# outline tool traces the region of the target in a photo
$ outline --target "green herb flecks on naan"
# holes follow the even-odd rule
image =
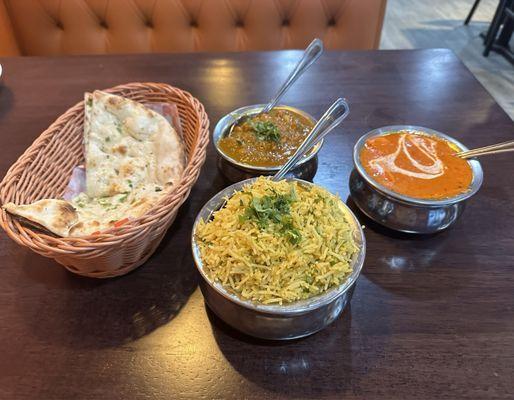
[[[149,184],[166,185],[178,183],[186,164],[186,157],[181,138],[164,117],[139,103],[125,98],[100,91],[85,94],[85,128],[84,135],[86,166],[86,191],[89,197],[111,196],[131,191],[135,187]]]
[[[67,197],[71,201],[56,199],[45,199],[26,205],[5,204],[3,208],[10,213],[18,217],[24,222],[46,230],[59,236],[84,236],[122,225],[130,219],[142,216],[170,190],[178,183],[186,164],[185,148],[181,139],[169,122],[161,115],[134,101],[99,91],[85,94],[84,138],[86,173],[86,191],[79,194]]]

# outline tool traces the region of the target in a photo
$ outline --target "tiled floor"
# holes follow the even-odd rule
[[[514,120],[514,67],[498,54],[492,53],[486,58],[482,56],[483,44],[479,34],[486,30],[497,6],[499,0],[482,0],[469,26],[464,26],[463,22],[474,0],[388,0],[387,10],[382,33],[381,49],[439,48],[443,47],[453,49],[456,53],[511,117]]]

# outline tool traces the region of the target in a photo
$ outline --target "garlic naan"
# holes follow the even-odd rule
[[[78,214],[74,207],[67,201],[55,199],[43,199],[27,205],[16,205],[13,203],[6,203],[3,207],[6,211],[12,214],[23,218],[22,221],[30,223],[39,228],[44,228],[53,233],[60,236],[69,236],[70,229],[78,222]]]
[[[174,185],[179,181],[186,164],[186,156],[183,141],[167,120],[161,115],[137,102],[118,96],[99,91],[85,94],[85,125],[84,136],[86,167],[86,192],[89,197],[113,196],[117,194],[129,192],[136,187],[149,184],[165,185],[170,184]]]
[[[181,138],[170,124],[162,115],[134,101],[99,91],[85,94],[84,142],[85,156],[85,191],[77,195],[67,195],[66,200],[54,199],[44,199],[28,205],[17,205],[10,203],[3,206],[6,211],[18,217],[24,222],[49,231],[59,236],[83,236],[114,227],[132,218],[138,218],[148,211],[166,193],[178,183],[186,165],[185,147]],[[79,173],[74,172],[72,177],[73,187],[67,193],[83,187],[81,182],[73,182],[73,178],[79,179],[83,178],[83,172]]]
[[[140,186],[129,192],[108,197],[102,197],[90,198],[86,193],[82,193],[72,199],[71,203],[78,213],[78,222],[70,229],[69,236],[82,236],[105,230],[113,227],[122,220],[137,218],[146,213],[154,204],[158,202],[167,189],[160,186],[156,186],[152,184]]]
[[[12,203],[7,203],[3,207],[7,212],[20,218],[22,222],[32,225],[39,229],[45,229],[59,236],[65,237],[72,236],[79,237],[106,230],[115,226],[121,221],[139,217],[148,211],[160,198],[167,189],[160,186],[146,185],[137,188],[129,192],[108,197],[89,198],[86,193],[81,193],[70,201],[55,199],[44,199],[28,205],[16,205]]]

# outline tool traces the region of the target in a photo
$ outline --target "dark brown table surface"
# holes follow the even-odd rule
[[[299,398],[391,399],[510,399],[514,398],[514,162],[509,153],[483,159],[485,179],[482,189],[469,203],[463,217],[451,230],[425,238],[395,234],[375,226],[360,214],[368,243],[367,259],[350,308],[329,328],[308,338],[285,343],[271,343],[247,338],[226,326],[205,309],[190,251],[189,239],[193,219],[206,200],[226,185],[216,168],[212,144],[198,182],[157,252],[144,266],[124,277],[100,281],[73,275],[55,263],[14,244],[5,234],[0,233],[0,399],[252,399]],[[471,148],[514,138],[514,124],[451,51],[444,50],[335,52],[325,54],[287,95],[284,101],[318,116],[336,97],[345,96],[352,107],[350,116],[322,148],[316,182],[347,199],[352,147],[359,136],[378,126],[409,123],[425,126],[450,134]],[[203,102],[213,125],[224,114],[242,105],[266,101],[286,76],[300,53],[291,51],[270,53],[108,56],[0,59],[5,71],[0,89],[1,176],[32,141],[60,114],[80,99],[85,91],[133,81],[162,81],[190,91]]]

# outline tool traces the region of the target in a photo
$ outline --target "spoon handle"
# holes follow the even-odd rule
[[[323,43],[319,38],[315,38],[306,49],[301,59],[277,93],[264,108],[261,112],[266,113],[276,106],[276,105],[285,93],[296,80],[319,58],[323,52]]]
[[[460,157],[465,159],[469,158],[506,152],[510,152],[514,151],[514,141],[509,141],[496,144],[473,149],[466,151],[462,151],[455,154]]]
[[[273,181],[277,181],[283,179],[288,172],[296,165],[298,161],[332,130],[344,120],[349,113],[349,105],[344,99],[340,98],[335,101],[325,113],[318,121],[291,158],[284,165],[272,178]]]

